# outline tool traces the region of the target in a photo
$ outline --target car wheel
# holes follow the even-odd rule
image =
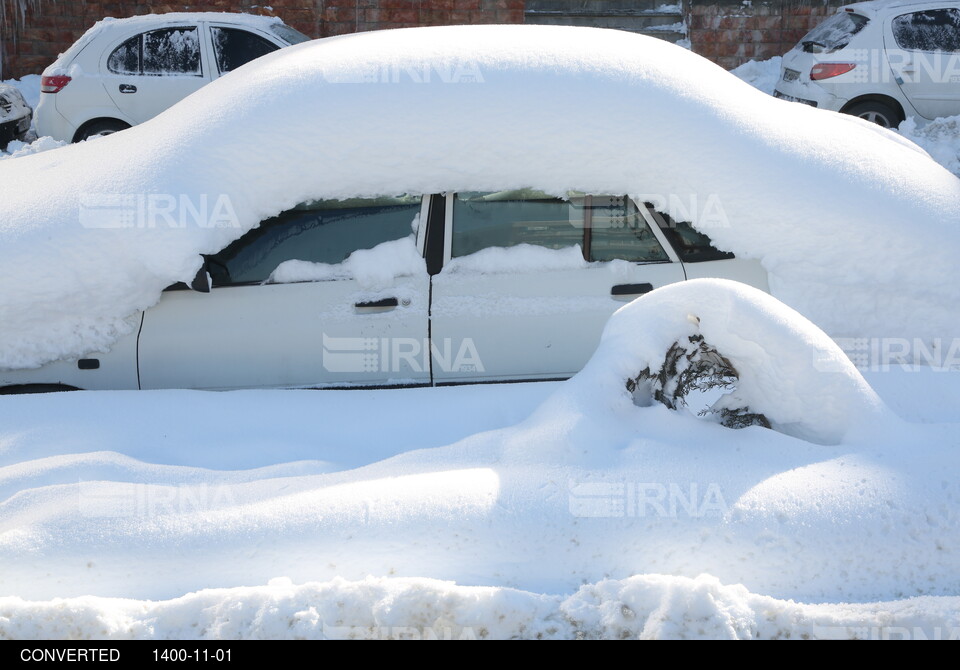
[[[76,142],[82,141],[96,137],[107,135],[129,128],[130,124],[117,120],[102,120],[91,123],[80,130],[75,139]]]
[[[897,128],[904,119],[900,112],[890,105],[882,102],[870,101],[866,101],[855,105],[847,109],[845,113],[858,117],[877,124],[886,128]]]

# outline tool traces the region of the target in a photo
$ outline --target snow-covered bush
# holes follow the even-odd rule
[[[883,404],[835,342],[806,318],[766,293],[738,282],[716,279],[699,279],[662,287],[626,305],[611,317],[597,351],[575,384],[627,396],[637,405],[649,405],[654,399],[674,409],[682,405],[690,392],[722,388],[728,391],[707,410],[727,426],[761,425],[816,443],[833,444],[840,442],[851,430],[883,412]]]

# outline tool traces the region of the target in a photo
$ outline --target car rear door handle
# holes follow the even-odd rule
[[[652,284],[648,283],[639,283],[637,284],[626,284],[616,285],[611,288],[611,296],[618,298],[630,298],[647,293],[653,290]]]
[[[120,93],[130,94],[137,92],[137,87],[133,85],[127,84],[120,84],[119,89]]]
[[[396,297],[391,297],[373,301],[364,301],[355,303],[355,308],[359,311],[380,312],[385,311],[389,311],[398,307],[399,303]]]

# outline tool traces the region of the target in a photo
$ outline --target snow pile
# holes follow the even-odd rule
[[[956,424],[908,424],[890,414],[822,334],[763,294],[719,281],[698,281],[660,289],[617,312],[594,359],[580,374],[562,385],[330,392],[318,404],[316,392],[77,394],[2,397],[0,415],[0,593],[29,600],[91,596],[158,600],[201,590],[265,583],[281,575],[298,584],[379,577],[424,578],[541,593],[574,594],[585,584],[595,585],[569,614],[571,631],[624,630],[662,635],[703,625],[708,635],[751,634],[751,605],[716,582],[774,598],[822,602],[884,600],[916,596],[957,596],[960,586],[960,488],[948,475],[960,466]],[[831,444],[816,444],[757,426],[736,431],[659,405],[637,406],[625,383],[643,366],[657,363],[673,341],[696,331],[738,366],[740,400],[765,413],[775,427]],[[301,606],[297,600],[278,617],[303,612],[303,634],[317,635],[317,626],[400,624],[368,613],[387,594],[376,584],[353,615],[336,618],[328,605]],[[448,619],[469,626],[473,615],[443,609],[461,593],[447,586],[405,591],[397,598],[433,601],[413,627]],[[658,574],[715,580],[692,588],[596,583]],[[708,624],[668,608],[686,599],[696,613],[716,589],[731,605],[704,611]],[[117,632],[136,625],[135,606],[122,605]],[[203,595],[231,607],[245,592]],[[256,628],[216,629],[211,634],[256,634]],[[552,388],[556,391],[525,419],[512,427]],[[92,603],[90,617],[112,604]],[[635,614],[617,615],[619,601]],[[37,610],[55,614],[56,602]]]
[[[508,247],[489,247],[463,257],[454,258],[444,266],[444,272],[462,272],[500,274],[556,271],[582,268],[587,265],[581,247],[577,245],[560,249],[552,249],[524,243]]]
[[[340,579],[299,585],[280,577],[266,585],[201,591],[161,602],[89,597],[33,602],[13,597],[0,598],[0,638],[21,640],[36,639],[438,639],[443,640],[528,639],[960,639],[960,598],[918,598],[892,603],[808,605],[754,594],[739,585],[725,585],[706,575],[695,578],[649,575],[587,584],[565,597],[499,587],[470,587],[431,579],[373,578],[352,582]]]
[[[10,85],[18,89],[31,109],[36,110],[40,98],[41,80],[41,76],[34,74],[24,76],[20,79],[5,80],[0,83]]]
[[[932,158],[941,164],[954,174],[960,178],[960,116],[954,116],[934,120],[921,127],[913,117],[909,118],[901,124],[898,130],[905,137],[914,142],[928,152]]]
[[[3,160],[22,157],[66,146],[66,142],[53,139],[52,137],[41,137],[31,142],[25,142],[16,140],[10,142],[6,148],[6,152],[0,151],[0,160]]]
[[[773,95],[777,83],[780,77],[782,66],[782,56],[776,56],[763,61],[751,60],[733,69],[730,73],[759,90],[769,95]]]
[[[746,285],[726,280],[698,279],[663,287],[624,306],[609,320],[597,352],[569,390],[606,388],[611,395],[618,387],[622,396],[626,381],[635,379],[642,370],[655,377],[664,368],[667,352],[675,345],[701,340],[729,361],[737,375],[736,388],[717,401],[713,410],[746,410],[764,415],[776,430],[816,442],[836,444],[853,428],[877,421],[883,414],[881,401],[839,347],[813,324],[769,295]],[[652,402],[649,391],[638,387],[636,401],[645,406]]]
[[[525,188],[561,195],[573,190],[660,196],[671,215],[689,213],[694,225],[709,217],[709,233],[719,247],[762,260],[771,274],[773,293],[833,335],[940,336],[958,332],[960,286],[943,278],[951,275],[960,248],[955,223],[960,217],[960,182],[911,144],[860,121],[769,98],[700,57],[672,44],[620,31],[548,26],[462,26],[374,32],[322,40],[278,51],[216,81],[144,125],[88,143],[0,164],[0,196],[6,212],[0,224],[0,265],[6,274],[0,293],[0,366],[27,366],[102,349],[129,330],[128,316],[157,302],[166,285],[195,277],[202,253],[214,252],[270,216],[311,199]],[[174,195],[188,205],[228,201],[237,218],[227,227],[187,221],[180,228],[138,213],[124,219],[130,227],[104,229],[102,212],[125,198],[138,203],[152,194]],[[690,205],[719,200],[730,226],[717,226],[714,214]],[[266,152],[249,152],[250,145],[270,147]]]

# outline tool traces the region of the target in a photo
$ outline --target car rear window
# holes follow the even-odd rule
[[[868,18],[858,14],[847,12],[842,12],[834,15],[810,31],[800,42],[803,50],[812,53],[832,53],[846,47],[853,36],[860,32],[869,22]]]

